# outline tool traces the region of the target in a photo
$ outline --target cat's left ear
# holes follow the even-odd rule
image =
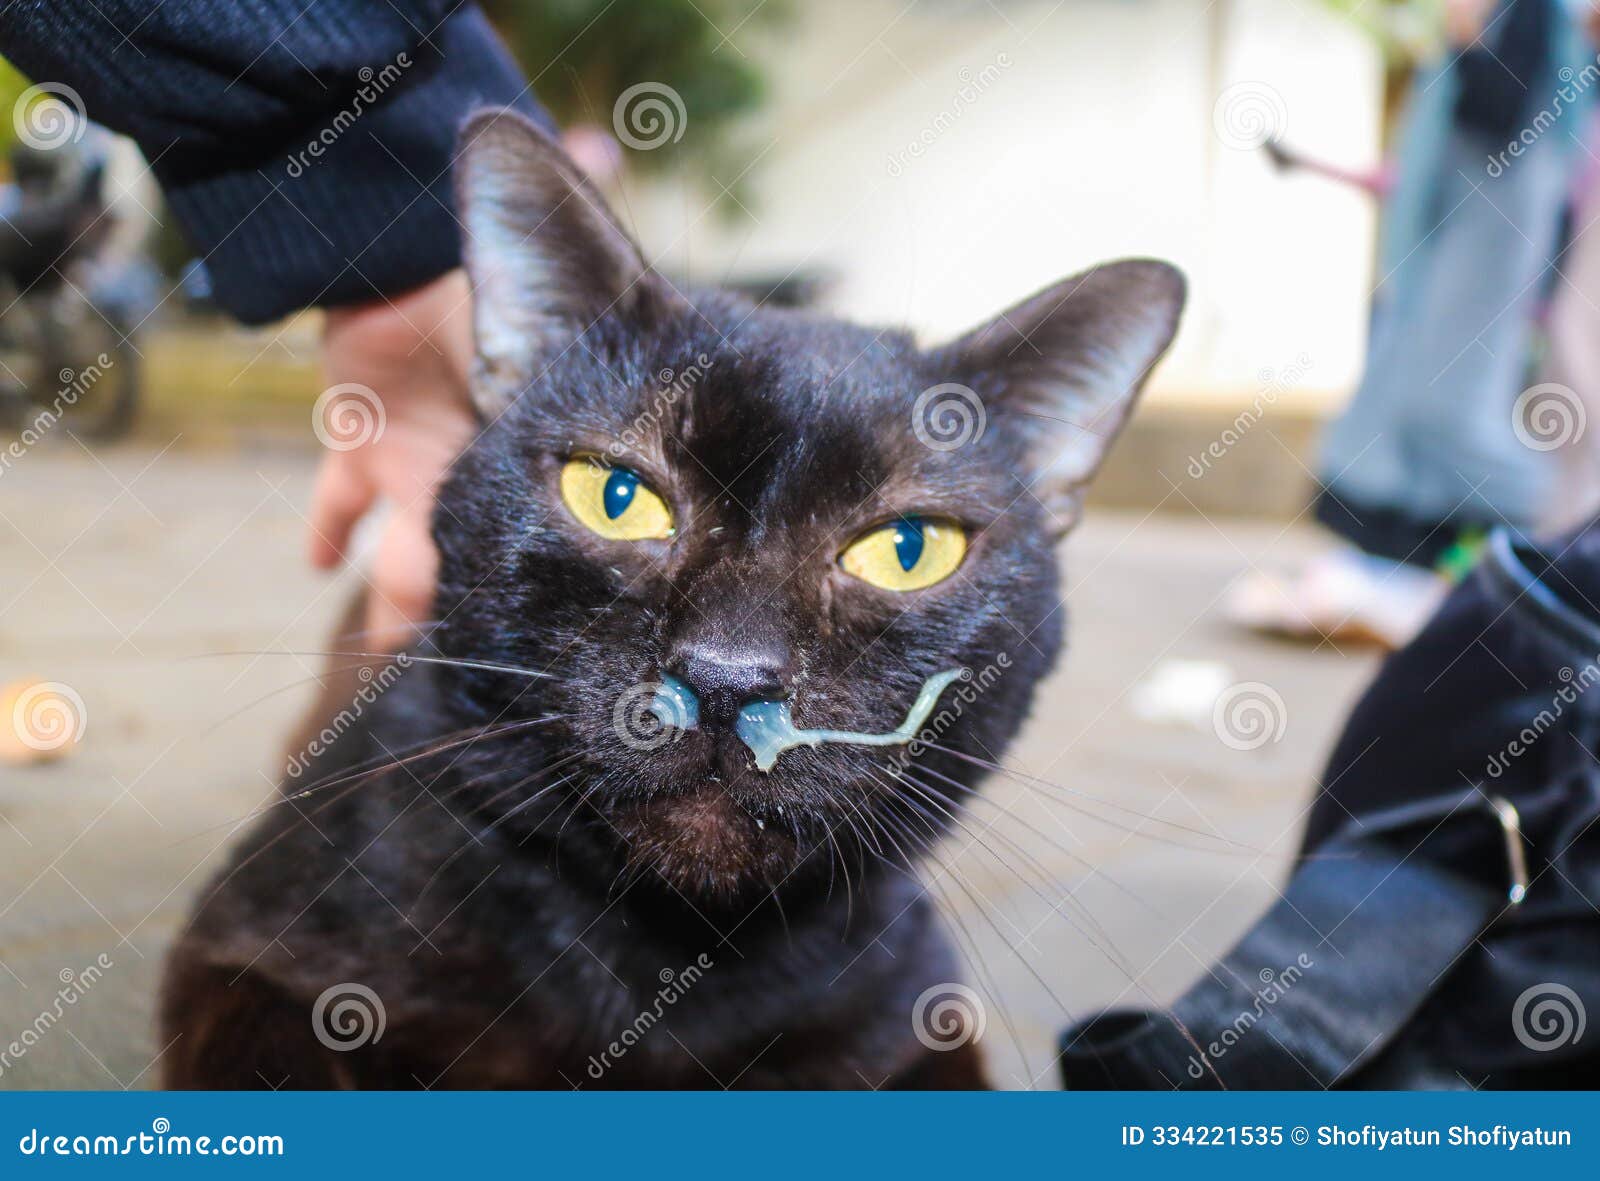
[[[472,287],[476,360],[472,393],[482,415],[492,417],[533,384],[546,367],[597,322],[608,318],[643,330],[681,304],[671,286],[648,266],[637,244],[612,215],[600,193],[556,141],[516,110],[488,109],[471,116],[462,129],[456,183],[465,261]]]
[[[1171,343],[1185,299],[1186,284],[1181,271],[1159,260],[1131,259],[1100,265],[1048,287],[939,351],[939,359],[984,401],[992,428],[1023,431],[1030,463],[1029,486],[1065,533],[1081,515],[1083,494],[1127,420],[1149,372]]]

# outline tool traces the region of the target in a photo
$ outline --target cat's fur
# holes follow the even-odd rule
[[[533,670],[533,677],[453,664],[413,665],[288,791],[315,790],[269,809],[243,841],[171,956],[161,1008],[169,1086],[774,1087],[983,1086],[976,1046],[936,1053],[915,1035],[913,1009],[921,993],[962,973],[908,859],[942,832],[978,771],[949,753],[923,749],[913,764],[951,799],[942,806],[890,778],[887,750],[838,745],[790,750],[762,774],[732,732],[730,707],[761,682],[788,692],[798,724],[880,731],[897,726],[927,676],[955,666],[1010,666],[937,737],[938,744],[985,759],[1001,755],[1059,649],[1063,622],[1053,544],[1077,517],[1083,489],[1176,326],[1184,285],[1173,268],[1148,260],[1106,265],[1052,286],[957,342],[923,351],[907,335],[758,307],[722,291],[679,292],[653,270],[556,145],[517,116],[498,112],[469,123],[459,185],[481,358],[474,392],[488,427],[450,472],[434,522],[442,563],[436,618],[422,653]],[[962,522],[972,538],[965,564],[945,583],[903,595],[875,589],[839,569],[839,550],[865,529],[910,512]],[[572,519],[556,488],[561,463],[579,454],[611,455],[637,471],[671,504],[678,530],[670,542],[606,542]],[[626,744],[614,714],[623,691],[699,659],[726,670],[730,692],[706,705],[701,727],[651,750]],[[981,435],[952,451],[927,447],[912,426],[919,391],[958,382],[980,397],[988,421]],[[384,1032],[356,1050],[333,1050],[312,1026],[317,998],[346,982],[369,987],[383,1005]],[[680,395],[663,397],[661,371],[671,369]]]

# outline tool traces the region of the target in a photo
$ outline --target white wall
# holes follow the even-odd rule
[[[840,277],[829,304],[842,313],[874,322],[908,324],[932,339],[958,331],[1077,268],[1123,254],[1170,257],[1190,273],[1194,301],[1177,349],[1156,382],[1158,393],[1234,395],[1262,384],[1261,370],[1301,369],[1300,385],[1345,389],[1357,373],[1364,336],[1374,214],[1365,198],[1319,179],[1277,177],[1259,150],[1239,147],[1238,129],[1219,135],[1217,120],[1245,119],[1255,105],[1296,145],[1349,166],[1373,163],[1379,130],[1380,66],[1373,46],[1310,0],[1083,0],[1031,3],[914,3],[892,0],[823,0],[800,7],[796,23],[767,45],[747,33],[723,49],[764,60],[774,75],[775,103],[744,132],[760,158],[747,178],[753,199],[730,220],[710,210],[704,191],[658,180],[627,197],[646,247],[703,278],[820,267]]]

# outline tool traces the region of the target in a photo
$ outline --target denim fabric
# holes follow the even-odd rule
[[[1530,338],[1536,308],[1551,278],[1570,179],[1578,157],[1570,131],[1581,132],[1590,92],[1571,81],[1573,65],[1593,64],[1593,52],[1580,49],[1569,21],[1551,22],[1552,42],[1526,83],[1529,119],[1516,133],[1518,156],[1504,155],[1509,143],[1458,119],[1462,71],[1449,63],[1419,76],[1403,142],[1400,179],[1385,219],[1383,270],[1375,289],[1373,326],[1364,375],[1349,406],[1326,432],[1319,461],[1319,520],[1370,551],[1401,560],[1428,561],[1439,546],[1427,538],[1434,528],[1529,527],[1546,504],[1556,467],[1548,454],[1523,445],[1512,428],[1514,400],[1530,381]],[[1564,86],[1574,101],[1558,96]]]

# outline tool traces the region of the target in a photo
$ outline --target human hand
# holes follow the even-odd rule
[[[430,527],[436,489],[450,463],[471,438],[477,426],[467,387],[473,349],[470,315],[470,287],[463,271],[456,270],[412,291],[385,300],[327,311],[323,336],[323,368],[330,388],[319,404],[318,435],[328,447],[316,478],[311,507],[310,559],[315,567],[332,568],[343,559],[354,526],[380,498],[393,506],[370,573],[371,585],[362,650],[396,650],[409,642],[431,609],[438,562]]]
[[[1448,43],[1453,47],[1460,49],[1471,45],[1482,32],[1494,5],[1494,0],[1446,0],[1444,12],[1445,32]]]

